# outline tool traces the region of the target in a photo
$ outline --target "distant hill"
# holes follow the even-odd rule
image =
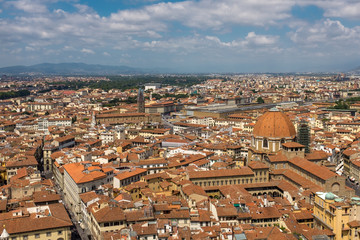
[[[353,74],[360,74],[360,66],[358,67],[357,67],[349,71],[348,73]]]
[[[35,65],[27,66],[13,66],[0,68],[0,74],[13,75],[109,75],[130,74],[134,74],[155,73],[155,70],[147,70],[138,68],[134,68],[126,66],[113,66],[93,64],[75,63],[60,63],[56,64],[50,63],[44,63]]]

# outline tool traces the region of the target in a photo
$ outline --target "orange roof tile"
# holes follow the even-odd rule
[[[106,174],[101,171],[83,171],[86,170],[84,164],[80,163],[71,163],[63,166],[66,171],[75,182],[75,183],[79,184],[93,181],[107,177],[106,176]]]

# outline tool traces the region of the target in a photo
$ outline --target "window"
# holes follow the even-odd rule
[[[51,235],[51,232],[47,232],[46,235],[48,237],[52,236]]]
[[[62,233],[62,231],[58,231],[58,235],[61,235]]]
[[[24,235],[23,238],[23,240],[28,240],[28,235]]]
[[[35,238],[40,238],[40,234],[35,234]]]
[[[268,140],[265,138],[263,141],[263,148],[268,148]]]

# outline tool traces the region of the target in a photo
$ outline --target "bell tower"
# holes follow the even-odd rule
[[[138,93],[137,100],[138,108],[138,112],[141,113],[145,113],[145,106],[144,91],[142,88],[139,88]]]

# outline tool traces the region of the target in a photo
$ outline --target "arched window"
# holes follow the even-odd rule
[[[265,138],[263,141],[263,148],[268,148],[268,140]]]
[[[336,182],[332,184],[331,188],[332,192],[339,192],[340,190],[340,184]]]

